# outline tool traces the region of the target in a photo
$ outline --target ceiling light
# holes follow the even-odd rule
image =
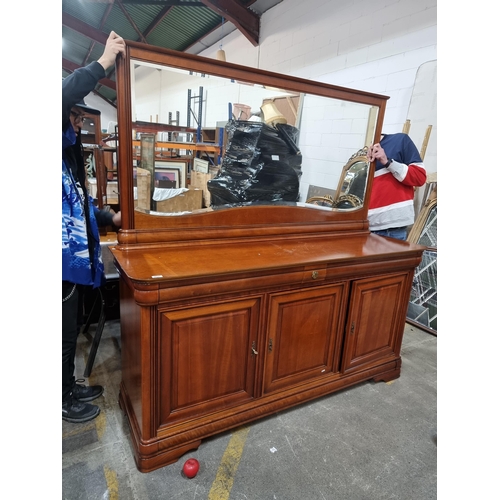
[[[222,48],[222,40],[224,36],[223,31],[224,18],[222,16],[221,27],[221,43],[219,49],[216,53],[216,59],[222,61],[226,61],[226,57],[225,52]]]

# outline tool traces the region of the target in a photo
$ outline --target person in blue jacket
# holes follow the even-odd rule
[[[85,183],[85,170],[81,139],[81,130],[84,112],[100,113],[85,105],[84,99],[95,87],[99,80],[106,76],[105,71],[115,64],[116,57],[120,54],[125,54],[125,41],[112,31],[107,40],[103,54],[98,60],[76,70],[63,80],[62,89],[62,298],[62,410],[63,420],[76,423],[90,421],[100,413],[99,406],[87,403],[97,398],[103,393],[103,386],[87,386],[76,383],[74,375],[77,338],[79,332],[78,317],[82,291],[87,285],[96,288],[102,286],[105,278],[99,238],[98,227],[110,225],[121,227],[121,214],[100,210],[95,206],[87,191]]]

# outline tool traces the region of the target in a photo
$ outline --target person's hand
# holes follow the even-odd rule
[[[384,150],[381,146],[380,143],[377,143],[371,146],[370,146],[368,150],[367,157],[370,162],[377,160],[383,165],[385,165],[388,161],[388,159]]]
[[[118,212],[113,215],[112,221],[113,223],[116,227],[121,227],[121,211]]]
[[[123,38],[118,35],[113,31],[111,31],[106,43],[104,51],[102,55],[98,60],[102,67],[106,70],[114,64],[117,56],[119,54],[125,55],[125,42]]]

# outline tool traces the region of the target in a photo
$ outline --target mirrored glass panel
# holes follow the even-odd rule
[[[352,157],[373,141],[379,107],[256,84],[133,60],[130,65],[131,77],[131,115],[135,165],[141,167],[140,141],[147,128],[147,124],[152,124],[156,139],[154,164],[160,161],[168,162],[168,168],[186,159],[185,169],[210,173],[211,178],[207,183],[211,207],[235,204],[288,202],[316,207],[316,198],[338,199],[340,195],[351,195],[351,203],[333,205],[332,210],[353,210],[363,206],[369,165],[366,160],[359,160],[345,168]]]

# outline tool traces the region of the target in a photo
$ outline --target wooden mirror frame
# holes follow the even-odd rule
[[[374,169],[373,164],[368,176],[364,206],[357,210],[344,211],[317,209],[303,203],[292,206],[273,205],[262,206],[234,208],[222,211],[206,209],[194,212],[190,215],[174,216],[163,216],[144,213],[134,209],[134,193],[133,180],[131,68],[132,61],[139,61],[236,80],[237,81],[283,89],[288,91],[324,97],[377,107],[378,111],[374,127],[374,142],[378,141],[381,135],[386,103],[388,96],[375,94],[262,70],[161,48],[133,41],[126,41],[126,53],[124,57],[119,57],[116,62],[117,102],[117,113],[119,137],[118,146],[118,178],[122,219],[122,230],[167,228],[175,232],[186,228],[221,227],[252,227],[248,220],[258,220],[261,227],[267,225],[274,228],[275,235],[279,226],[297,224],[305,228],[313,224],[317,229],[321,226],[328,226],[330,231],[333,225],[345,229],[368,230],[367,216]]]

